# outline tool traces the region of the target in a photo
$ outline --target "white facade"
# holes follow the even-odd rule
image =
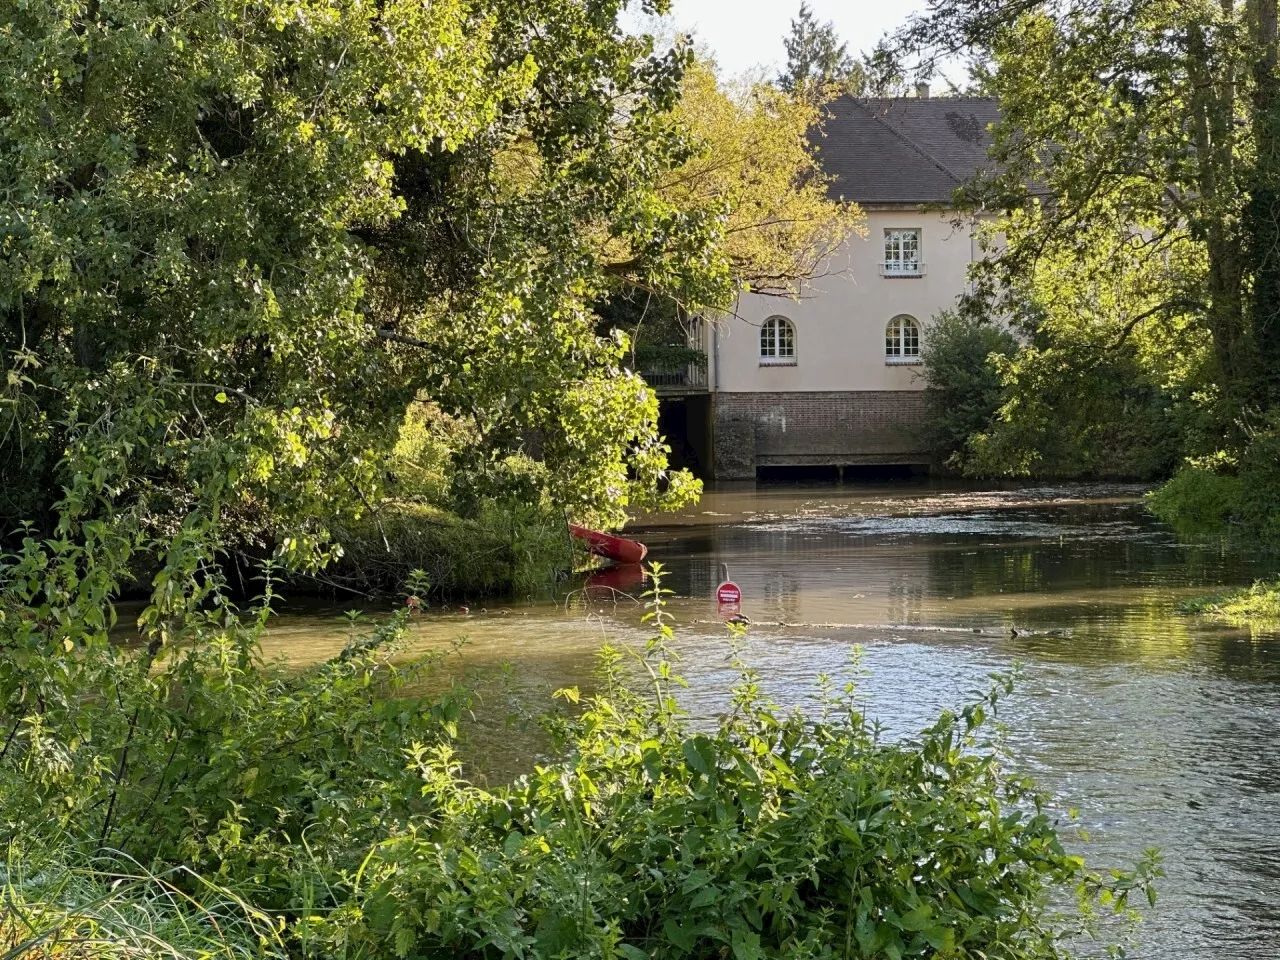
[[[954,306],[967,287],[969,266],[979,253],[971,224],[956,224],[954,214],[944,211],[923,212],[917,204],[866,208],[866,236],[852,236],[834,255],[823,276],[807,285],[799,300],[749,294],[741,297],[734,314],[706,326],[709,385],[713,393],[770,393],[923,390],[918,354],[909,338],[912,322],[922,337],[935,315]],[[778,321],[766,326],[773,317],[787,318],[794,332],[789,339]],[[902,236],[919,245],[902,256]],[[887,345],[886,333],[897,318],[910,318],[897,322]]]

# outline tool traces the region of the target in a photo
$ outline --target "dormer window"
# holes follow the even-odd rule
[[[884,259],[881,266],[882,275],[888,277],[907,276],[912,277],[924,275],[924,266],[920,257],[920,230],[916,228],[896,228],[884,230]]]

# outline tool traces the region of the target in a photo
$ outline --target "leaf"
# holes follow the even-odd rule
[[[732,953],[735,960],[760,960],[763,954],[759,935],[753,931],[739,928],[735,928],[732,933],[731,940]]]
[[[683,756],[688,767],[694,771],[705,776],[709,776],[714,768],[715,764],[715,755],[713,746],[705,736],[699,735],[684,741],[682,747]]]
[[[664,920],[663,932],[667,939],[682,951],[687,952],[692,949],[696,941],[696,925],[689,923],[681,923],[672,918]]]

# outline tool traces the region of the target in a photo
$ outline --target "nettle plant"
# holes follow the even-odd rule
[[[313,954],[333,957],[716,958],[882,957],[1055,958],[1068,956],[1072,941],[1113,930],[1110,920],[1136,920],[1128,901],[1135,892],[1154,903],[1160,857],[1150,850],[1135,870],[1095,873],[1065,847],[1046,795],[1027,779],[1004,771],[998,747],[983,733],[1011,682],[1002,677],[960,712],[948,712],[913,740],[887,743],[855,705],[853,685],[824,680],[817,716],[781,711],[764,696],[758,676],[742,662],[730,709],[709,729],[698,729],[680,709],[659,569],[648,612],[657,630],[642,652],[607,646],[600,655],[600,694],[584,699],[576,688],[557,693],[571,708],[547,722],[562,757],[503,789],[489,792],[464,783],[453,747],[419,745],[412,751],[425,797],[437,813],[376,846],[343,884],[342,907],[304,923],[302,940]]]

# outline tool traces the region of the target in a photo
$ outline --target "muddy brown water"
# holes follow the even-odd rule
[[[908,735],[986,684],[987,675],[1020,664],[1022,681],[1001,715],[1014,765],[1034,775],[1066,807],[1078,808],[1091,836],[1083,852],[1098,864],[1128,862],[1149,845],[1162,848],[1168,873],[1132,955],[1157,960],[1270,958],[1280,954],[1280,638],[1230,629],[1178,611],[1182,600],[1280,572],[1280,555],[1214,542],[1184,544],[1143,511],[1139,488],[1086,486],[980,491],[949,489],[922,483],[887,486],[721,488],[680,515],[643,519],[631,529],[665,567],[691,714],[708,717],[720,709],[735,675],[713,597],[722,563],[745,594],[742,609],[753,621],[743,652],[784,706],[810,703],[818,674],[843,671],[853,647],[862,647],[861,697],[892,734]],[[640,642],[645,637],[634,585],[623,576],[611,586],[574,584],[556,598],[474,604],[468,614],[434,611],[416,620],[413,641],[422,649],[448,649],[451,674],[464,674],[480,695],[467,743],[493,777],[531,762],[538,738],[501,720],[520,708],[536,710],[560,686],[590,687],[594,653],[603,641]],[[334,610],[283,615],[269,633],[268,651],[302,664],[331,655],[345,637]]]

